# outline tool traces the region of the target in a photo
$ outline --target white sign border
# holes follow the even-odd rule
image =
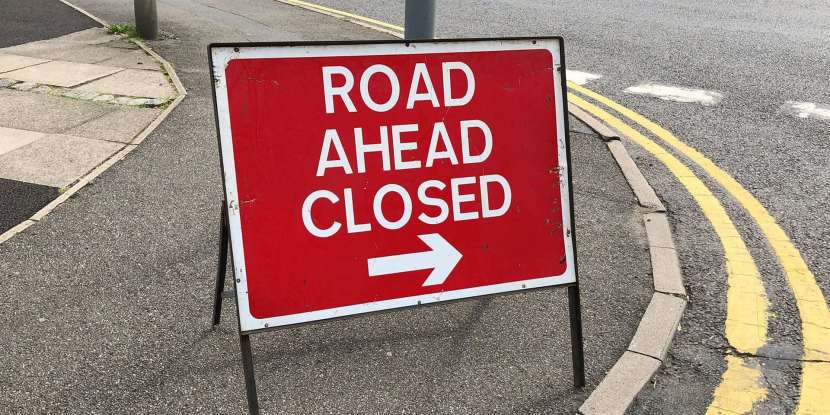
[[[217,121],[225,186],[236,287],[240,332],[247,332],[372,312],[536,288],[577,283],[571,217],[570,170],[568,164],[565,98],[563,87],[564,77],[560,38],[524,38],[520,39],[493,39],[438,41],[358,43],[271,45],[211,45],[209,49],[214,88]],[[555,68],[554,90],[556,101],[557,142],[559,158],[561,207],[567,267],[561,275],[399,298],[261,319],[252,316],[249,305],[245,256],[241,224],[225,72],[230,61],[238,59],[386,55],[522,50],[545,49],[551,53]]]

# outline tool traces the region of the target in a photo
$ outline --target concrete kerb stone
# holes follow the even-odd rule
[[[624,414],[632,402],[634,398],[650,380],[661,364],[660,360],[631,351],[626,351],[609,371],[607,375],[594,391],[579,408],[579,414],[586,415],[603,415]]]
[[[637,330],[627,350],[578,409],[578,413],[584,415],[607,415],[624,414],[664,362],[669,347],[678,329],[687,301],[683,278],[668,219],[666,209],[623,145],[620,134],[578,107],[569,106],[569,112],[603,138],[641,206],[647,210],[643,217],[650,251],[654,289],[653,297],[641,320]]]
[[[655,247],[650,247],[650,255],[652,267],[654,287],[654,291],[687,298],[687,294],[683,282],[683,278],[676,250],[671,248]]]
[[[664,362],[670,344],[680,323],[681,318],[687,302],[682,298],[655,291],[631,342],[627,350],[649,356]]]
[[[13,227],[0,235],[0,244],[6,241],[15,235],[21,232],[36,222],[30,219],[28,219]]]
[[[124,158],[132,151],[151,133],[155,130],[186,96],[187,92],[171,64],[138,39],[128,39],[139,46],[143,50],[161,63],[167,75],[171,80],[178,94],[159,116],[139,133],[130,143],[104,161],[62,192],[60,196],[35,213],[31,218],[0,234],[0,245],[41,220],[78,191],[113,165]],[[101,24],[106,28],[110,27],[107,22],[91,14],[85,10],[65,0],[60,1]]]

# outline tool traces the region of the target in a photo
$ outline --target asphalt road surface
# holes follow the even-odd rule
[[[159,2],[161,28],[171,35],[150,45],[174,64],[189,93],[178,108],[136,150],[35,225],[0,246],[0,278],[14,299],[0,303],[0,326],[7,328],[0,338],[0,413],[171,413],[244,413],[245,405],[237,335],[231,302],[226,300],[224,322],[215,332],[209,329],[213,275],[217,258],[219,205],[221,188],[206,47],[211,41],[365,39],[386,37],[373,31],[321,15],[263,0],[208,2],[179,0]],[[330,322],[259,334],[252,338],[263,413],[573,413],[591,389],[574,392],[571,381],[566,290],[544,290]],[[577,226],[582,238],[580,259],[589,389],[596,385],[626,347],[653,292],[641,211],[602,141],[583,130],[572,134],[576,184]],[[84,0],[76,3],[112,23],[132,20],[131,2]]]
[[[439,2],[436,26],[440,37],[564,35],[569,68],[601,76],[585,85],[650,118],[711,159],[751,192],[771,213],[800,252],[826,298],[830,291],[830,219],[825,206],[830,198],[827,131],[830,123],[820,110],[830,104],[827,64],[830,59],[830,6],[825,2],[788,2],[736,3],[709,1],[569,1],[549,2],[496,0],[484,2],[449,0]],[[631,146],[637,161],[669,209],[691,301],[670,354],[671,360],[632,409],[632,413],[706,413],[726,370],[726,355],[734,353],[724,329],[727,310],[727,279],[723,246],[693,198],[652,155]],[[769,302],[767,343],[747,358],[760,365],[761,379],[752,380],[766,392],[754,407],[758,413],[793,413],[801,398],[803,340],[800,316],[791,288],[758,225],[712,180],[701,174],[730,215],[759,269]],[[272,7],[285,7],[265,1],[238,2],[166,0],[169,30],[183,32],[179,50],[174,43],[159,44],[196,88],[190,105],[211,105],[201,80],[205,75],[201,54],[191,54],[185,49],[203,45],[194,38],[212,40],[219,35],[249,40],[285,40],[284,36],[302,37],[313,29],[318,39],[343,38],[338,25],[298,13],[280,29],[282,38],[274,39]],[[322,4],[399,25],[403,25],[403,1],[359,0],[319,0]],[[209,269],[208,245],[195,243],[187,264],[180,263],[179,254],[157,260],[166,263],[150,272],[148,283],[170,283],[158,274],[164,268],[171,278],[183,278],[196,262]],[[183,194],[200,201],[195,207],[205,213],[213,209],[202,189],[212,188],[195,173],[179,177],[173,184]],[[227,346],[230,342],[192,333],[181,337],[197,345],[165,359],[188,359]],[[176,157],[194,167],[194,157],[216,157],[211,151],[199,150],[194,155],[177,145],[175,152],[158,146],[145,149],[165,161],[162,167],[172,168]],[[207,126],[209,116],[186,104],[167,131],[193,143],[214,138],[173,133],[172,128],[196,120]],[[113,21],[129,21],[129,7],[95,0],[83,0],[78,3]],[[660,89],[646,83],[689,88],[684,98],[704,103],[670,101],[624,90],[636,86],[640,92],[660,93]],[[126,340],[157,332],[144,327],[144,332],[126,332],[108,340],[117,346],[102,349],[124,354],[111,358],[120,363],[129,361]],[[306,340],[297,339],[290,347],[301,361],[289,375],[306,376],[301,367],[311,367]],[[104,213],[114,207],[87,214],[90,223],[105,222],[110,233],[123,233],[132,223],[104,221]],[[328,369],[346,362],[335,356],[353,350],[358,342],[348,339],[326,356]],[[177,245],[165,240],[147,242],[172,250],[186,239],[210,237],[206,232],[185,232]],[[165,199],[155,209],[195,209],[193,205]],[[136,186],[136,197],[146,197],[140,209],[152,209],[154,195]],[[166,234],[174,233],[183,222],[194,226],[200,219],[189,215],[186,221],[167,224]],[[273,373],[288,363],[271,354],[268,366]],[[356,26],[353,38],[377,37]],[[459,311],[458,318],[477,318],[478,310]],[[386,336],[379,332],[374,344],[386,351]],[[385,384],[384,396],[407,392]],[[120,334],[118,315],[112,318],[112,331]],[[87,376],[106,372],[102,367],[82,372]],[[65,402],[83,398],[73,395],[55,397]],[[119,175],[112,188],[131,180]],[[119,261],[118,252],[109,252],[107,261]],[[556,402],[538,402],[530,412]],[[192,189],[184,184],[186,178],[199,185]],[[313,335],[332,335],[323,327]],[[271,386],[287,386],[270,377]],[[365,381],[365,371],[354,375]],[[165,178],[150,176],[163,185]],[[45,251],[59,255],[55,247]],[[359,356],[370,352],[358,348]],[[158,361],[142,356],[150,364]],[[367,391],[377,385],[365,384]]]
[[[779,2],[663,1],[440,1],[436,19],[437,37],[563,35],[569,68],[602,76],[585,85],[650,118],[714,161],[754,195],[776,219],[806,261],[826,299],[830,291],[830,219],[826,207],[830,194],[830,142],[827,138],[830,115],[792,109],[829,108],[830,86],[826,73],[830,54],[830,3],[818,1]],[[705,413],[724,372],[724,355],[731,350],[724,333],[727,288],[723,248],[692,198],[659,162],[633,145],[638,162],[670,210],[691,300],[681,331],[669,353],[673,363],[656,378],[654,384],[632,411],[636,413]],[[754,361],[760,364],[763,377],[759,382],[768,393],[754,408],[761,413],[788,413],[797,410],[801,377],[802,335],[796,301],[770,247],[746,212],[707,179],[736,225],[760,271],[769,305],[768,340]],[[320,4],[403,26],[403,1],[320,0]],[[623,91],[648,83],[683,87],[721,94],[719,102],[683,103]]]
[[[56,0],[0,0],[0,9],[3,13],[0,17],[0,47],[6,47],[34,41],[47,39],[97,26],[96,22],[79,13],[72,8]]]

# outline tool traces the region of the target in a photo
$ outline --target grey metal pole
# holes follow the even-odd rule
[[[136,29],[139,36],[144,39],[156,39],[158,36],[158,24],[156,0],[134,0],[134,6]]]
[[[409,40],[428,39],[434,38],[435,2],[435,0],[406,0],[405,9],[405,39]]]

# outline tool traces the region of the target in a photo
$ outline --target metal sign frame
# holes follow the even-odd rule
[[[579,388],[584,385],[584,361],[575,223],[573,203],[570,138],[567,111],[566,77],[563,38],[555,36],[543,37],[479,38],[471,39],[348,41],[326,42],[280,42],[214,43],[207,46],[214,103],[214,112],[220,155],[220,166],[227,204],[223,199],[220,230],[220,248],[214,295],[213,326],[220,324],[222,299],[235,297],[237,306],[237,319],[249,407],[251,414],[259,413],[249,335],[259,332],[332,319],[347,318],[380,311],[390,311],[404,308],[547,288],[568,287],[568,294],[574,385]],[[487,286],[444,292],[445,298],[434,295],[409,297],[360,305],[363,309],[347,309],[340,307],[311,313],[323,313],[294,319],[281,317],[259,320],[252,316],[248,308],[247,293],[241,230],[235,182],[235,176],[224,69],[230,60],[247,58],[386,55],[453,52],[525,50],[530,49],[546,49],[551,52],[554,62],[554,93],[556,97],[557,137],[560,173],[568,177],[560,184],[567,269],[563,275],[539,278],[511,283],[504,287]],[[234,290],[224,291],[225,277],[228,260],[228,246],[232,253]],[[262,49],[267,49],[273,54],[261,54]],[[308,48],[319,53],[309,55]]]

